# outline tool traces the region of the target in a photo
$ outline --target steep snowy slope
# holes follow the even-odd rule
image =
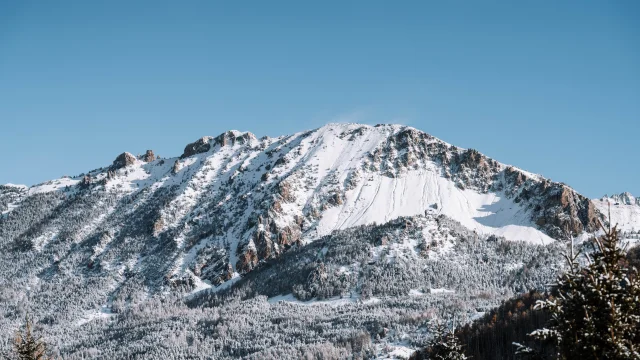
[[[16,246],[22,250],[50,254],[62,266],[73,251],[74,263],[67,265],[71,271],[103,269],[124,273],[142,274],[149,286],[205,286],[218,284],[252,270],[261,260],[276,257],[291,246],[306,243],[333,231],[365,224],[384,223],[398,217],[422,214],[431,209],[448,216],[481,235],[495,234],[511,240],[546,244],[585,231],[593,231],[599,214],[591,202],[566,186],[497,162],[473,150],[460,149],[410,127],[394,125],[331,124],[318,129],[276,138],[256,138],[253,134],[230,131],[215,137],[205,137],[187,146],[181,157],[156,159],[152,152],[139,156],[123,153],[110,165],[73,178],[66,177],[28,188],[10,186],[0,187],[0,203],[4,220],[0,224],[0,246]],[[41,197],[57,203],[49,214],[29,205]],[[21,221],[24,212],[34,213],[39,220],[28,226],[22,221],[17,232],[11,225]],[[125,279],[120,274],[113,287]]]
[[[640,199],[627,192],[609,197],[606,195],[600,199],[595,199],[594,203],[601,213],[607,216],[610,210],[611,216],[610,220],[613,225],[617,224],[619,229],[625,232],[632,233],[636,233],[640,232]]]

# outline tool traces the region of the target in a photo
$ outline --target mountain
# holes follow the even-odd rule
[[[199,324],[197,312],[209,308],[230,310],[235,320],[249,321],[248,309],[262,309],[261,326],[277,345],[283,341],[283,329],[270,327],[288,306],[346,296],[355,300],[338,303],[356,314],[339,335],[320,331],[304,338],[297,348],[280,348],[280,358],[317,350],[313,344],[328,343],[331,351],[356,353],[352,340],[364,331],[374,338],[373,351],[402,352],[405,345],[418,346],[423,337],[418,320],[408,328],[393,328],[391,318],[432,310],[444,314],[449,305],[442,304],[442,297],[455,298],[461,313],[471,316],[485,306],[495,306],[512,293],[543,286],[555,275],[564,239],[596,232],[599,220],[605,220],[602,201],[592,201],[565,185],[498,162],[472,149],[461,149],[411,127],[392,125],[329,124],[318,129],[275,138],[258,138],[249,132],[229,131],[214,137],[207,136],[187,145],[179,157],[157,159],[152,150],[137,156],[126,152],[117,156],[112,164],[72,177],[65,177],[34,186],[0,185],[0,308],[6,316],[0,322],[1,334],[10,334],[27,309],[38,316],[44,332],[50,334],[66,358],[79,358],[94,348],[93,357],[121,357],[136,347],[158,346],[162,339],[139,343],[144,336],[131,329],[131,323],[161,332],[173,327],[191,331],[173,315],[178,314]],[[214,343],[206,326],[196,332],[198,340],[178,338],[174,347],[155,349],[157,357],[184,352],[195,342],[212,345],[217,357],[263,356],[268,346],[236,344],[234,339],[245,338],[251,343],[250,328],[227,339],[236,345]],[[383,309],[375,322],[392,328],[389,335],[377,340],[373,328],[357,326],[371,308]],[[339,321],[334,304],[323,304],[311,322]],[[163,308],[152,323],[143,322],[149,306]],[[628,211],[629,224],[638,221],[637,213]],[[104,340],[104,331],[111,331],[116,338]],[[193,349],[196,358],[206,352]],[[218,329],[219,321],[206,325]]]
[[[292,244],[307,242],[336,230],[369,223],[384,223],[397,217],[421,214],[431,207],[482,234],[494,234],[511,239],[545,243],[584,231],[593,231],[600,215],[589,200],[566,186],[497,162],[473,150],[460,149],[412,128],[400,126],[366,126],[354,124],[332,124],[319,129],[282,137],[257,139],[253,134],[230,131],[215,137],[204,137],[187,146],[179,158],[156,159],[123,153],[110,166],[73,177],[66,177],[28,188],[8,187],[2,193],[5,218],[42,193],[56,192],[57,212],[30,229],[29,237],[15,236],[29,247],[40,252],[62,232],[80,242],[93,235],[94,250],[88,260],[110,266],[114,263],[128,263],[132,258],[121,253],[120,246],[129,236],[164,245],[149,250],[152,254],[175,260],[163,270],[171,278],[180,278],[190,273],[216,283],[251,270],[262,260],[277,256]],[[76,229],[61,229],[56,223],[74,215],[73,204],[80,201],[95,215]]]

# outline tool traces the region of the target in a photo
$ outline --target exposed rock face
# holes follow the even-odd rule
[[[176,160],[172,168],[172,174],[177,174],[180,170],[181,168],[179,160]]]
[[[256,140],[255,136],[251,133],[247,132],[245,133],[241,133],[237,131],[228,131],[215,137],[207,136],[203,137],[192,143],[188,144],[185,148],[181,158],[185,158],[196,154],[208,152],[214,146],[218,146],[222,147],[227,146],[232,146],[236,144],[245,144],[253,140]]]
[[[333,192],[329,197],[327,201],[330,205],[335,206],[342,205],[343,203],[342,195],[340,193],[336,192]]]
[[[136,157],[130,153],[126,152],[125,152],[121,154],[113,161],[111,168],[114,170],[126,167],[127,166],[134,164],[136,160]]]
[[[584,231],[592,232],[598,230],[598,221],[601,217],[591,200],[579,194],[564,184],[552,182],[546,179],[532,179],[522,172],[512,167],[507,167],[504,172],[504,187],[508,196],[512,196],[515,202],[526,204],[532,210],[532,220],[549,235],[555,238],[562,239],[577,235]]]
[[[233,268],[231,265],[232,264],[227,264],[226,270],[222,277],[222,280],[223,282],[232,279],[234,273]]]
[[[214,285],[218,285],[225,281],[229,280],[233,275],[233,269],[228,262],[226,256],[227,252],[224,249],[214,245],[210,245],[201,249],[196,253],[196,257],[191,269],[194,274],[200,278],[208,280]]]
[[[471,189],[484,193],[491,191],[504,191],[507,197],[531,210],[531,219],[546,233],[552,237],[561,239],[587,231],[597,231],[597,219],[602,217],[591,201],[565,185],[540,178],[531,178],[527,173],[513,167],[507,167],[473,149],[462,150],[439,141],[428,134],[409,128],[390,136],[386,142],[371,153],[364,163],[367,170],[379,171],[390,177],[396,177],[409,170],[423,168],[427,159],[440,164],[443,176],[453,181],[460,190]],[[338,205],[340,201],[330,201],[329,205]]]
[[[352,190],[356,187],[361,176],[360,171],[356,170],[350,173],[347,179],[345,179],[345,183],[344,188],[347,191]]]
[[[209,136],[205,136],[192,143],[188,144],[185,148],[181,158],[184,158],[209,151],[211,148],[211,142],[213,138]]]
[[[487,193],[501,168],[497,161],[488,158],[474,149],[462,150],[453,146],[449,146],[426,133],[411,128],[407,128],[389,137],[385,143],[369,154],[368,159],[364,163],[364,169],[372,171],[379,171],[390,177],[396,177],[410,170],[424,168],[429,160],[433,161],[441,165],[444,177],[454,180],[461,188],[469,187]]]
[[[279,183],[278,187],[278,191],[280,195],[285,202],[291,202],[295,201],[295,197],[292,192],[291,190],[291,186],[288,182],[284,181],[283,181]]]
[[[256,140],[256,136],[249,132],[241,133],[237,131],[228,131],[222,134],[221,134],[214,139],[214,144],[222,146],[220,147],[227,146],[232,146],[236,144],[245,144],[252,140]]]
[[[249,248],[242,253],[236,265],[236,270],[240,273],[246,273],[252,270],[257,266],[258,262],[258,258],[255,249]]]
[[[460,190],[470,189],[483,193],[491,191],[505,192],[508,198],[531,210],[531,219],[539,228],[552,237],[560,239],[586,231],[596,231],[598,226],[597,220],[602,216],[591,201],[565,185],[538,177],[531,177],[525,172],[510,166],[505,166],[473,149],[463,150],[439,141],[430,135],[409,127],[391,136],[380,146],[370,153],[364,164],[364,170],[376,171],[390,177],[397,177],[410,170],[428,167],[426,163],[430,160],[440,165],[443,176],[453,181]],[[636,201],[628,196],[620,196],[623,202]],[[340,201],[330,201],[328,205],[337,205]],[[352,131],[349,135],[353,136],[357,134]]]
[[[153,150],[147,150],[144,156],[143,157],[143,161],[147,162],[151,162],[155,160],[155,158],[156,158],[154,153]]]
[[[251,270],[262,260],[266,260],[280,256],[285,251],[291,246],[298,243],[301,240],[304,217],[294,216],[294,221],[288,225],[281,225],[273,219],[281,216],[282,209],[280,201],[276,200],[269,208],[268,215],[258,215],[257,218],[251,218],[246,225],[247,229],[255,229],[249,242],[242,251],[236,264],[236,268],[239,273],[245,273]],[[277,189],[283,189],[279,185]]]
[[[521,187],[527,179],[526,175],[517,169],[511,166],[510,166],[506,168],[504,172],[505,178],[507,182],[512,184],[512,186],[516,189]]]
[[[271,258],[273,254],[277,252],[278,248],[274,248],[274,244],[271,238],[271,233],[267,231],[257,231],[254,238],[254,242],[256,247],[258,257],[262,259],[267,259]]]

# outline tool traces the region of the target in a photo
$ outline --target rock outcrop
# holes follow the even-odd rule
[[[155,160],[156,158],[154,153],[153,150],[147,150],[145,154],[142,158],[143,161],[147,162],[151,162]]]
[[[577,235],[585,231],[592,232],[598,230],[598,221],[601,217],[592,201],[564,184],[553,182],[547,179],[534,179],[518,169],[508,166],[504,171],[504,183],[499,186],[504,187],[506,194],[513,197],[515,203],[521,203],[531,209],[531,216],[536,225],[552,237],[562,239]]]
[[[222,147],[225,146],[232,146],[236,144],[245,144],[251,141],[256,139],[255,135],[249,132],[242,133],[237,131],[228,131],[217,136],[214,140],[214,144]]]
[[[212,147],[217,146],[223,147],[226,146],[232,146],[236,144],[245,144],[257,138],[250,132],[241,133],[237,131],[228,131],[215,137],[207,136],[203,137],[192,143],[188,144],[185,148],[181,158],[184,158],[198,154],[208,152]]]
[[[209,151],[211,148],[211,143],[213,138],[209,136],[205,136],[192,143],[188,144],[185,148],[180,158],[184,158]]]
[[[178,173],[179,172],[181,168],[179,160],[176,160],[174,163],[173,168],[172,166],[172,171],[171,171],[174,175]]]
[[[247,227],[256,229],[247,245],[243,249],[236,264],[236,268],[239,273],[245,273],[253,269],[260,261],[278,257],[287,249],[300,241],[302,234],[302,230],[304,219],[301,217],[295,217],[293,222],[289,225],[280,225],[273,218],[280,216],[281,208],[280,201],[275,201],[269,212],[272,215],[259,215],[248,222]]]
[[[258,259],[255,248],[250,247],[242,252],[236,265],[236,270],[240,273],[246,273],[254,269],[258,263]]]
[[[128,152],[121,153],[113,162],[110,169],[115,170],[120,169],[131,165],[135,163],[136,159],[136,157],[132,154]]]
[[[472,188],[486,193],[490,188],[501,168],[498,162],[489,158],[473,149],[464,150],[447,144],[426,133],[411,128],[407,128],[389,136],[388,140],[369,154],[364,163],[364,170],[378,171],[389,177],[396,177],[411,170],[429,167],[429,159],[441,166],[443,176],[454,181],[461,188]]]

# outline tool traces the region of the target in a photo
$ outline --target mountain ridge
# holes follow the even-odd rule
[[[70,197],[101,191],[120,197],[134,197],[134,207],[164,193],[168,194],[147,223],[153,238],[173,241],[177,249],[184,249],[183,257],[174,264],[177,273],[201,273],[200,263],[217,263],[215,273],[224,281],[254,268],[260,260],[280,255],[289,246],[306,242],[335,230],[372,222],[382,223],[397,217],[419,214],[433,207],[481,233],[492,233],[515,240],[546,241],[596,230],[596,219],[602,217],[589,200],[565,185],[496,161],[472,149],[459,148],[412,127],[393,125],[330,124],[317,129],[286,136],[257,138],[249,132],[227,131],[215,137],[207,136],[187,145],[179,157],[148,161],[122,153],[109,168],[104,167],[76,177],[65,177],[25,189],[26,197],[43,192],[59,191]],[[100,258],[104,249],[117,235],[118,231],[106,229],[103,233],[94,257]],[[20,188],[14,188],[13,200],[5,200],[4,217],[19,204]],[[46,246],[48,234],[34,240],[35,248]],[[420,188],[420,197],[407,194]],[[100,224],[87,225],[87,233]],[[101,215],[108,217],[114,206]]]
[[[610,197],[606,195],[599,199],[594,199],[594,203],[601,213],[604,214],[610,215],[612,225],[617,225],[620,230],[628,234],[637,233],[640,229],[640,199],[635,197],[630,192],[624,192],[619,194],[615,194]]]

